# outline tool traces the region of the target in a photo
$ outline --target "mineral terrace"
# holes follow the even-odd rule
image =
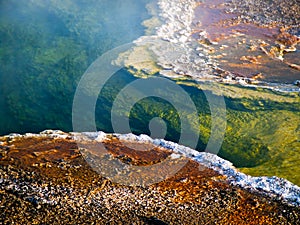
[[[299,224],[300,219],[299,198],[299,187],[293,185],[287,181],[277,178],[254,178],[241,174],[228,162],[208,153],[200,153],[177,144],[161,140],[154,140],[144,135],[140,136],[97,133],[66,133],[59,131],[45,131],[40,134],[12,135],[0,137],[0,224],[163,224]],[[110,173],[100,172],[98,163],[110,167],[116,159],[123,166],[134,166],[145,172],[135,171]],[[181,165],[172,176],[163,176],[167,170],[175,165]],[[151,166],[161,163],[160,170],[151,171]],[[158,182],[145,184],[152,177],[158,177]],[[111,175],[109,179],[103,174]],[[145,180],[139,183],[138,179]]]

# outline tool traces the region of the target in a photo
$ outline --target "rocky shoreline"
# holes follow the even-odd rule
[[[254,178],[238,172],[229,162],[209,153],[199,153],[193,150],[168,141],[160,140],[154,140],[145,135],[137,136],[133,135],[107,134],[102,132],[92,133],[67,133],[47,130],[39,134],[11,135],[0,137],[0,206],[1,210],[0,217],[1,224],[22,223],[29,224],[76,224],[80,223],[107,224],[205,224],[209,223],[226,224],[297,224],[300,220],[300,188],[283,179],[262,177]],[[184,160],[184,165],[171,176],[162,178],[159,182],[148,185],[125,185],[120,178],[116,183],[114,179],[108,179],[100,173],[92,162],[107,162],[108,167],[116,159],[128,166],[143,167],[147,168],[151,176],[151,165],[160,164],[161,170],[156,171],[158,177],[166,170],[161,162],[166,161],[169,156],[172,160],[169,166],[179,164]],[[128,180],[137,180],[138,173],[134,172],[124,175],[123,171],[117,171]],[[94,148],[100,144],[105,147],[105,153],[100,149]],[[141,179],[147,179],[147,174],[141,172]],[[87,158],[90,153],[93,157]]]
[[[259,87],[284,92],[299,92],[300,88],[297,85],[297,79],[290,83],[269,82],[264,80],[264,72],[273,74],[273,71],[268,71],[269,67],[276,63],[277,58],[282,61],[283,73],[288,73],[288,67],[297,69],[299,66],[292,61],[288,60],[283,60],[283,54],[279,48],[283,47],[283,51],[295,50],[300,40],[299,33],[298,16],[291,20],[288,16],[282,16],[280,13],[287,11],[288,4],[294,6],[298,4],[285,2],[280,4],[280,10],[276,11],[270,16],[266,6],[263,2],[257,1],[253,3],[249,1],[241,3],[234,1],[203,1],[187,0],[183,1],[177,0],[172,1],[168,0],[158,0],[159,12],[153,16],[160,17],[161,25],[155,28],[155,32],[150,36],[143,36],[135,41],[136,47],[125,60],[125,65],[129,68],[135,68],[133,72],[141,76],[147,76],[159,72],[160,75],[177,79],[182,78],[190,79],[200,82],[210,81],[231,84],[236,84],[249,87]],[[256,48],[260,49],[255,54],[266,55],[261,62],[257,62],[251,61],[247,64],[244,59],[248,60],[247,56],[241,57],[241,63],[235,67],[255,68],[244,74],[234,70],[242,71],[239,69],[226,68],[219,62],[226,61],[221,59],[229,53],[225,50],[228,43],[224,44],[216,42],[210,37],[214,33],[208,33],[209,31],[204,25],[199,31],[199,28],[205,21],[198,20],[195,13],[199,7],[203,7],[204,4],[205,6],[202,10],[214,9],[211,11],[218,14],[209,15],[209,17],[220,17],[220,21],[216,21],[214,32],[219,32],[226,28],[230,30],[237,30],[226,37],[233,40],[237,43],[244,42],[245,46],[239,51],[248,51],[247,47],[251,49],[252,42],[258,42]],[[274,44],[272,33],[275,29],[277,37],[284,36],[286,40],[294,40],[292,47],[288,44]],[[141,62],[136,62],[136,58],[144,58],[144,61],[155,61],[157,65],[147,64],[137,65]],[[286,34],[282,35],[278,31],[282,26],[293,27]],[[261,75],[256,68],[257,64],[267,64]],[[253,30],[254,38],[245,36],[244,30]],[[247,10],[251,5],[252,9],[259,5],[262,5],[262,11],[253,10],[249,12]],[[254,37],[264,29],[266,30],[264,36]],[[277,3],[275,2],[270,5],[271,9]],[[296,12],[295,6],[290,9]],[[205,13],[198,10],[199,15]],[[263,45],[270,46],[265,48]],[[223,32],[221,35],[226,36]],[[246,44],[247,37],[249,39]],[[149,55],[148,58],[144,55]],[[259,28],[263,26],[266,28]],[[254,59],[256,60],[262,56]],[[248,72],[251,76],[247,75]]]

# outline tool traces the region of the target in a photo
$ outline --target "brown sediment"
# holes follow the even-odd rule
[[[170,189],[176,191],[176,194],[173,199],[174,201],[183,202],[188,202],[201,203],[203,196],[200,192],[208,192],[212,189],[216,189],[223,190],[230,189],[230,185],[226,184],[225,178],[215,171],[192,160],[189,160],[187,164],[177,173],[173,177],[163,181],[155,185],[160,191],[164,192],[168,192]]]
[[[300,71],[300,65],[295,64],[287,62],[285,63],[290,66],[292,68]]]
[[[275,41],[277,35],[279,35],[279,31],[278,27],[274,26],[260,26],[256,24],[246,23],[235,19],[240,15],[236,13],[226,13],[227,7],[225,3],[228,1],[220,0],[214,0],[212,1],[206,1],[202,3],[196,8],[195,13],[194,24],[197,24],[194,28],[194,33],[195,31],[194,37],[198,37],[195,35],[202,31],[206,31],[209,39],[214,42],[218,42],[224,39],[230,38],[236,34],[245,34],[253,36],[257,38],[267,38]]]
[[[77,145],[75,141],[69,140],[64,140],[60,139],[56,140],[50,138],[42,137],[40,138],[27,138],[25,141],[21,139],[17,139],[8,147],[9,151],[8,150],[7,156],[14,161],[18,161],[19,165],[26,167],[31,166],[36,163],[54,162],[58,160],[64,160],[76,158],[80,156],[79,150],[77,149]]]
[[[299,23],[297,24],[299,17],[295,12],[295,18],[291,21],[286,18],[279,19],[282,12],[286,12],[288,7],[292,10],[296,10],[300,6],[291,5],[286,1],[282,1],[277,7],[281,9],[275,12],[271,17],[268,10],[264,4],[257,1],[252,2],[247,5],[246,2],[235,2],[228,0],[215,0],[211,1],[205,1],[199,4],[195,11],[194,28],[194,32],[193,36],[201,44],[209,45],[211,51],[208,53],[214,58],[221,69],[232,73],[232,75],[238,74],[242,77],[246,77],[266,82],[285,83],[292,83],[299,78],[299,63],[294,61],[299,61],[299,51],[297,51],[300,39],[294,34],[299,28]],[[272,8],[276,9],[277,0],[270,2]],[[203,40],[203,31],[205,31],[207,40]],[[257,7],[262,7],[261,10],[254,9],[255,3]],[[250,7],[251,12],[247,12],[247,7]],[[255,76],[260,73],[262,76]],[[292,4],[296,4],[294,0]]]
[[[286,28],[282,28],[281,27],[280,32],[278,36],[277,34],[276,41],[285,46],[291,47],[296,45],[296,44],[300,43],[300,38],[295,35],[293,35],[289,33],[288,33]]]
[[[211,223],[224,224],[298,224],[300,213],[299,208],[291,206],[261,194],[250,192],[237,186],[233,186],[219,173],[191,159],[172,177],[146,187],[134,186],[130,187],[115,183],[95,172],[83,158],[79,149],[83,147],[94,152],[99,150],[95,142],[75,141],[71,138],[36,136],[31,137],[5,138],[1,139],[0,176],[0,209],[1,207],[0,222],[7,223],[28,223],[77,224],[81,222],[101,224],[130,224],[134,222],[140,224],[154,224],[159,222],[163,224],[207,224]],[[170,150],[144,143],[130,142],[124,142],[112,137],[101,142],[105,148],[106,154],[135,165],[147,166],[163,160],[171,154]],[[46,199],[49,203],[43,203],[42,199]]]
[[[115,140],[114,141],[110,141],[104,142],[105,147],[110,153],[116,157],[120,158],[124,157],[128,157],[133,160],[130,164],[139,165],[145,165],[145,166],[160,162],[161,161],[167,158],[172,152],[163,148],[155,146],[152,144],[146,144],[127,142]]]

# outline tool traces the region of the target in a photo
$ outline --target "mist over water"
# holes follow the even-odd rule
[[[59,129],[71,131],[71,121],[72,99],[78,82],[83,73],[94,60],[105,52],[122,44],[130,42],[143,35],[145,29],[140,23],[149,17],[146,7],[148,0],[116,0],[112,1],[106,0],[94,0],[88,1],[74,0],[70,1],[38,0],[25,1],[13,0],[1,0],[0,5],[0,99],[0,134],[6,134],[12,132],[36,132],[46,129]]]

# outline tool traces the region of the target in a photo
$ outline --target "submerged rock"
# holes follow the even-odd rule
[[[298,65],[289,54],[294,53],[296,58],[299,54],[296,50],[299,44],[299,8],[296,1],[282,1],[274,0],[266,2],[258,0],[248,1],[216,0],[212,1],[180,0],[158,0],[158,11],[152,15],[162,23],[158,23],[150,29],[155,31],[149,36],[142,36],[135,41],[136,46],[122,59],[126,67],[137,76],[142,77],[159,74],[163,76],[175,79],[190,79],[197,82],[203,82],[210,81],[250,87],[258,87],[283,92],[299,92],[299,88],[294,86],[291,81],[298,76]],[[242,60],[251,58],[255,60]]]

